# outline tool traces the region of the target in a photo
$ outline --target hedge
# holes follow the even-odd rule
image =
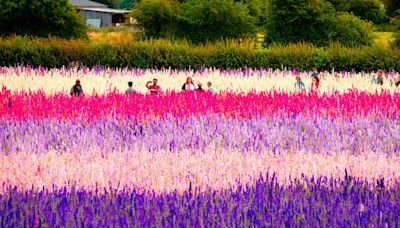
[[[148,68],[159,67],[170,67],[176,69],[206,67],[227,68],[225,69],[246,67],[257,68],[278,68],[282,66],[299,69],[309,69],[314,66],[326,69],[349,69],[369,71],[379,69],[391,69],[400,70],[400,49],[386,49],[374,46],[346,48],[336,44],[323,48],[315,47],[309,44],[293,44],[285,46],[272,46],[262,49],[258,49],[250,42],[227,41],[199,46],[194,46],[184,41],[176,42],[161,40],[150,40],[121,43],[117,44],[107,43],[93,43],[82,40],[62,40],[51,38],[46,39],[36,38],[14,37],[0,40],[0,66],[14,66],[19,64],[52,67],[70,66],[72,64],[79,64],[91,67],[99,65],[110,67]]]

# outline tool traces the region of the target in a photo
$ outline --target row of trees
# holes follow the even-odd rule
[[[334,41],[338,41],[346,45],[371,44],[373,38],[372,33],[373,23],[380,23],[390,16],[393,23],[400,24],[400,0],[335,0],[95,0],[113,7],[122,4],[131,4],[135,3],[132,14],[143,28],[147,37],[158,38],[184,38],[196,43],[211,41],[228,38],[253,38],[260,33],[265,33],[265,44],[278,43],[283,44],[302,41],[313,43],[322,46]],[[43,37],[51,35],[63,38],[80,38],[86,36],[86,27],[76,11],[66,0],[55,1],[51,0],[0,0],[0,35],[5,36],[16,34]],[[386,12],[382,2],[386,4]],[[397,35],[400,42],[400,32]]]
[[[378,0],[332,0],[328,1],[324,0],[143,0],[134,6],[132,16],[137,19],[148,37],[185,38],[195,43],[213,41],[223,38],[239,38],[254,37],[259,31],[266,31],[265,36],[266,43],[289,43],[303,41],[313,43],[320,46],[337,41],[349,46],[358,44],[367,45],[371,44],[373,39],[373,28],[372,23],[365,20],[369,20],[378,22],[384,18],[384,10]],[[359,5],[365,7],[360,10]]]

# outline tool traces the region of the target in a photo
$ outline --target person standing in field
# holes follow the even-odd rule
[[[208,88],[211,93],[215,93],[215,89],[210,81],[207,83],[208,87]]]
[[[83,90],[81,84],[80,85],[80,80],[78,79],[75,84],[71,89],[70,94],[72,96],[81,96],[79,95],[83,94]]]
[[[199,82],[198,85],[198,89],[197,87],[196,91],[201,92],[205,91],[204,90],[202,87],[202,83]]]
[[[300,77],[301,76],[296,76],[296,81],[294,85],[296,91],[297,90],[303,90],[305,89],[305,85],[302,81]]]
[[[318,77],[319,74],[317,69],[318,68],[314,67],[310,69],[312,70],[311,77]]]
[[[129,82],[128,83],[128,88],[125,92],[125,94],[129,95],[134,94],[137,92],[131,87],[133,87],[133,83],[131,81]]]
[[[377,84],[382,86],[384,81],[383,76],[383,71],[381,70],[380,69],[377,73],[376,84],[377,82]]]
[[[320,83],[320,81],[318,77],[314,77],[312,78],[311,91],[318,91]]]
[[[147,87],[148,89],[149,90],[151,94],[156,94],[156,95],[160,93],[161,92],[161,88],[158,84],[157,86],[158,81],[157,79],[153,79],[153,81],[148,81],[146,85],[146,89]],[[152,84],[152,85],[149,84],[153,83]]]
[[[193,81],[191,77],[187,77],[186,82],[183,84],[182,89],[184,91],[194,91],[195,89],[195,87]]]

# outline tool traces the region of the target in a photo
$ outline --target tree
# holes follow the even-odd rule
[[[400,9],[400,1],[398,0],[382,0],[385,5],[386,13],[389,17],[392,17],[395,12]]]
[[[92,0],[92,1],[107,5],[108,7],[113,8],[117,7],[119,4],[119,0]]]
[[[181,26],[179,30],[178,36],[187,38],[197,43],[202,42],[213,41],[228,38],[237,38],[254,37],[256,30],[256,17],[250,15],[249,10],[246,5],[230,0],[191,0],[182,4],[182,7],[179,16]]]
[[[332,37],[331,35],[333,41],[338,41],[346,46],[365,45],[371,45],[373,41],[374,36],[373,31],[373,27],[372,23],[362,20],[358,17],[352,14],[344,12],[337,13],[332,22]]]
[[[361,19],[369,21],[376,23],[379,23],[383,21],[385,17],[385,10],[383,5],[381,1],[379,0],[329,0],[334,6],[337,11],[344,12],[348,12],[360,17]]]
[[[138,25],[143,27],[145,32],[146,36],[154,38],[165,37],[169,37],[174,36],[177,25],[177,19],[180,3],[173,0],[144,0],[136,4],[131,14],[133,18],[134,18],[138,21]]]
[[[131,0],[121,0],[119,3],[118,7],[122,9],[132,9],[132,7],[135,6],[133,5],[139,1]]]
[[[59,0],[55,1],[51,0],[15,0],[11,1],[7,0],[0,0],[0,35],[5,36],[14,35],[24,35],[42,37],[54,36],[62,38],[79,38],[86,37],[86,27],[82,19],[73,7],[73,6],[68,3],[68,0]]]
[[[146,36],[155,38],[162,37],[167,37],[186,38],[196,43],[211,41],[228,38],[242,38],[255,36],[256,28],[256,17],[250,15],[249,10],[245,4],[236,2],[232,0],[191,0],[187,1],[169,0],[143,0],[136,4],[133,10],[132,15],[144,29]]]
[[[279,43],[284,44],[300,42],[301,41],[311,43],[320,46],[326,45],[334,41],[338,41],[347,46],[362,45],[368,45],[372,43],[373,35],[373,29],[372,24],[362,20],[358,17],[350,14],[341,12],[337,13],[329,2],[322,0],[272,0],[270,8],[270,19],[268,23],[265,43]]]
[[[330,34],[329,27],[329,23],[334,15],[335,11],[331,3],[320,0],[271,0],[270,3],[269,21],[267,25],[267,32],[265,38],[267,43],[294,43],[302,41],[313,43],[320,46],[329,43]]]

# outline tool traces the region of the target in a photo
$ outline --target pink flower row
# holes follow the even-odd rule
[[[3,89],[0,95],[0,119],[14,119],[18,120],[35,119],[45,119],[49,118],[74,120],[81,119],[88,121],[101,118],[122,118],[133,117],[141,119],[163,118],[169,115],[178,118],[193,116],[202,116],[210,114],[220,114],[227,117],[248,118],[256,116],[289,116],[293,115],[339,117],[350,118],[354,116],[381,118],[394,118],[400,116],[400,93],[391,93],[383,91],[379,93],[365,93],[354,90],[344,93],[323,94],[309,93],[290,93],[274,91],[256,94],[255,93],[245,94],[223,93],[215,95],[207,92],[199,93],[190,92],[184,93],[171,92],[160,95],[133,95],[129,96],[117,93],[109,93],[105,95],[95,95],[82,97],[73,97],[63,94],[59,94],[52,96],[47,96],[42,92],[27,92],[11,93]]]

